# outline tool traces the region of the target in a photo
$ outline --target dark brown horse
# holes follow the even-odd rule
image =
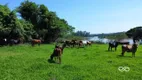
[[[70,40],[66,40],[65,42],[66,46],[70,47],[71,45],[71,41]]]
[[[78,41],[76,40],[71,40],[71,44],[73,48],[74,47],[77,45],[78,45]]]
[[[54,50],[50,57],[50,58],[53,62],[53,58],[56,57],[58,57],[56,58],[60,61],[58,62],[61,63],[61,56],[63,53],[64,47],[65,49],[66,44],[65,43],[61,46],[63,47],[59,46],[56,45]]]
[[[81,39],[79,42],[79,47],[83,47],[83,41]]]
[[[34,46],[36,44],[38,44],[39,47],[42,41],[39,39],[32,39],[31,41],[31,45]]]

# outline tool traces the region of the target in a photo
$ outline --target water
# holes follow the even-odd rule
[[[104,43],[109,43],[111,40],[112,42],[112,40],[105,38],[100,38],[97,36],[89,38],[90,41],[98,41]]]
[[[129,44],[133,44],[133,40],[131,39],[124,39],[120,41],[125,42],[129,42]]]
[[[98,41],[104,43],[110,43],[108,42],[113,41],[115,40],[104,38],[100,38],[97,36],[93,37],[90,37],[89,40],[92,41]],[[123,39],[119,41],[126,42],[130,42],[128,43],[133,44],[133,40],[131,39]],[[141,41],[140,40],[140,42],[141,42]]]

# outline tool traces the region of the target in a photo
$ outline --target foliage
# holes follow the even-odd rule
[[[20,6],[17,9],[17,10],[21,15],[21,16],[24,20],[32,23],[33,27],[33,28],[35,32],[32,36],[32,38],[42,38],[47,42],[52,42],[56,40],[57,38],[62,37],[66,34],[72,32],[74,28],[69,25],[66,20],[62,19],[61,19],[57,16],[55,12],[49,11],[47,7],[46,6],[42,4],[43,5],[37,5],[36,3],[32,2],[31,2],[27,0],[27,1],[22,2]]]
[[[10,9],[5,5],[0,5],[0,31],[1,35],[0,33],[0,38],[13,38],[22,37],[24,33],[23,28],[21,24],[17,18],[16,16],[16,12],[14,11],[10,11]]]
[[[122,33],[116,34],[111,34],[107,36],[106,37],[106,38],[111,39],[115,39],[119,40],[123,39],[128,38],[126,34],[123,32]]]
[[[73,34],[76,36],[89,37],[90,36],[90,32],[84,31],[78,31]]]
[[[133,28],[127,31],[126,34],[127,36],[132,38],[135,39],[142,39],[142,26],[138,26],[138,27]]]
[[[68,35],[64,37],[65,39],[70,40],[82,40],[87,38],[80,36]]]
[[[101,38],[114,39],[119,40],[123,39],[128,38],[126,34],[124,33],[126,32],[118,32],[114,33],[108,33],[96,34],[91,34],[91,36],[95,35],[93,36],[99,36],[97,37]]]

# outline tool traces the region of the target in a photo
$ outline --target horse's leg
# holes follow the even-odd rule
[[[122,54],[123,57],[125,52],[126,51],[122,51],[121,55]]]
[[[58,56],[59,62],[61,65],[61,56]]]
[[[81,44],[79,42],[79,47],[81,47]]]
[[[85,44],[85,46],[88,46],[88,44]]]
[[[115,48],[115,52],[117,50],[116,46]]]
[[[40,42],[39,41],[38,46],[40,46]]]
[[[112,48],[111,46],[111,50],[112,52]]]
[[[81,47],[81,44],[79,42],[79,47]]]
[[[73,46],[74,48],[74,44],[73,42]]]
[[[57,61],[58,57],[55,56],[54,59],[55,63]]]
[[[132,57],[135,57],[135,52],[132,52]]]
[[[108,51],[110,51],[110,45],[108,48]]]
[[[31,45],[34,46],[34,42],[31,42]]]
[[[52,54],[50,57],[51,60],[53,60],[53,57],[56,55]]]

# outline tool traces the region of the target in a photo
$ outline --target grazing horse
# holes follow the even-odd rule
[[[71,44],[71,41],[67,40],[66,39],[65,43],[69,48]]]
[[[68,47],[74,47],[80,43],[76,40],[73,40],[69,41],[71,40],[66,40],[65,43]]]
[[[18,39],[10,39],[8,42],[10,46],[14,45],[15,43],[15,45],[20,43],[20,40]]]
[[[39,39],[32,39],[31,41],[31,45],[34,46],[36,44],[38,44],[39,47],[41,43],[41,40]]]
[[[2,39],[0,39],[0,45],[3,46],[8,44],[8,42],[6,38]]]
[[[83,41],[80,40],[79,43],[79,47],[82,47],[83,45]]]
[[[135,53],[137,50],[138,46],[135,42],[133,45],[122,45],[122,53],[121,53],[123,57],[124,55],[124,53],[127,52],[132,52],[132,56],[135,57]]]
[[[74,48],[76,44],[77,46],[78,44],[77,40],[72,40],[71,43],[71,44]]]
[[[91,46],[92,42],[91,44],[91,41],[87,41],[87,45]]]
[[[65,43],[61,46],[63,47],[59,46],[56,45],[54,50],[50,57],[50,58],[53,62],[53,58],[56,57],[58,57],[56,58],[60,61],[58,62],[61,63],[61,56],[63,53],[64,47],[65,49],[66,44]]]
[[[83,40],[79,41],[79,47],[91,46],[91,42],[86,40]]]
[[[112,52],[112,48],[115,48],[115,52],[117,49],[117,45],[118,47],[119,42],[113,41],[115,42],[109,42],[109,44],[108,51],[110,51],[110,48]]]

